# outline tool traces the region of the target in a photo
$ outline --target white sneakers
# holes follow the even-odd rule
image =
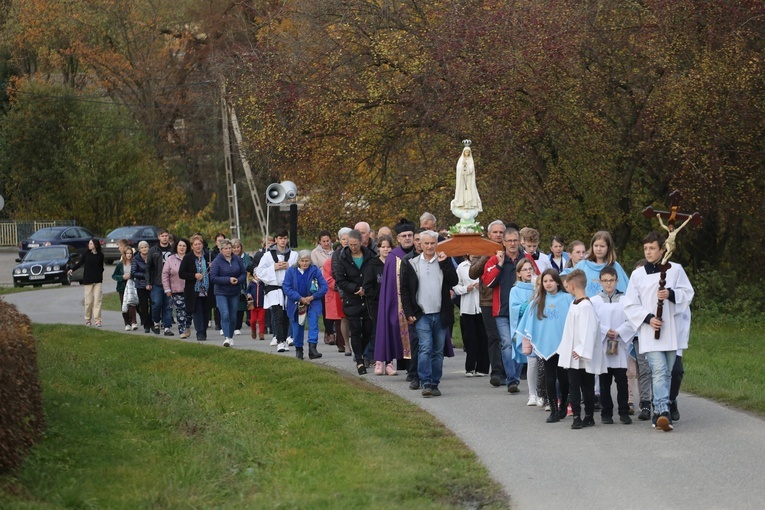
[[[234,331],[234,336],[241,335],[241,331],[237,329],[237,330]]]
[[[271,341],[270,344],[270,346],[277,346],[278,342],[277,338],[274,336]]]
[[[527,406],[536,406],[537,404],[537,397],[532,395],[532,396],[529,397],[527,404]]]
[[[229,338],[225,338],[223,344],[224,347],[232,347],[233,345],[233,340]]]
[[[130,325],[126,325],[125,327],[125,331],[129,331],[131,330],[131,326]]]
[[[285,343],[278,343],[277,346],[277,352],[284,352],[288,350],[287,348],[287,344]]]
[[[292,346],[294,345],[293,338],[290,336],[288,336],[286,340],[288,346]]]
[[[219,335],[222,336],[224,335],[224,331],[222,330],[223,329],[219,330]]]
[[[133,323],[131,326],[131,329],[134,331],[138,329],[138,327],[137,323]]]
[[[540,397],[537,397],[537,400],[536,405],[539,407],[545,407],[545,403],[544,398]]]

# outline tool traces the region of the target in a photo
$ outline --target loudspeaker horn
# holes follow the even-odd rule
[[[266,193],[267,200],[271,203],[277,204],[281,203],[285,200],[291,200],[295,198],[297,194],[297,189],[295,183],[291,181],[284,181],[281,183],[274,183],[268,186]]]

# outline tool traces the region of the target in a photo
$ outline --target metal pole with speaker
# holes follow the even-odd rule
[[[270,234],[270,206],[279,206],[286,201],[295,201],[297,196],[297,188],[294,182],[290,181],[284,181],[280,183],[274,183],[268,186],[266,190],[266,197],[268,204],[268,214],[266,224],[268,233]],[[297,247],[297,203],[290,204],[290,244],[292,248]]]

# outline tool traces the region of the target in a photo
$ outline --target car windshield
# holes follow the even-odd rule
[[[127,238],[135,236],[139,229],[139,227],[121,227],[114,230],[107,235],[108,238],[119,239],[123,238]]]
[[[44,228],[39,230],[30,236],[30,239],[35,240],[49,240],[58,238],[59,232],[61,232],[57,229],[49,228]]]
[[[67,259],[67,251],[65,247],[42,247],[44,248],[33,249],[27,253],[23,260],[25,262],[36,262],[53,260],[58,259]]]

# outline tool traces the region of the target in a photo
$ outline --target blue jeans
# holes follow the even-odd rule
[[[306,315],[306,323],[308,327],[308,344],[317,344],[319,335],[319,321],[320,313],[309,306]],[[305,325],[300,325],[296,319],[291,321],[293,343],[295,348],[302,348],[304,344],[303,340],[304,336]]]
[[[162,285],[153,285],[151,291],[152,320],[155,324],[159,324],[161,321],[162,328],[170,328],[172,324],[172,311],[171,304],[172,298],[167,296],[164,292]]]
[[[646,358],[650,366],[652,375],[653,397],[653,402],[654,412],[658,415],[669,411],[669,396],[671,377],[671,371],[674,365],[676,356],[676,351],[659,351],[646,353]]]
[[[443,369],[444,347],[446,334],[446,330],[441,323],[440,313],[423,314],[417,321],[415,325],[419,338],[418,355],[418,375],[423,388],[427,385],[437,387],[441,380]]]
[[[221,326],[224,333],[224,338],[233,339],[233,333],[235,329],[237,312],[239,300],[239,295],[236,294],[232,296],[220,295],[216,295],[216,305],[220,312],[221,318]]]
[[[522,365],[513,359],[513,351],[512,336],[509,317],[499,316],[495,318],[501,341],[501,345],[502,361],[507,378],[504,384],[519,384]]]

